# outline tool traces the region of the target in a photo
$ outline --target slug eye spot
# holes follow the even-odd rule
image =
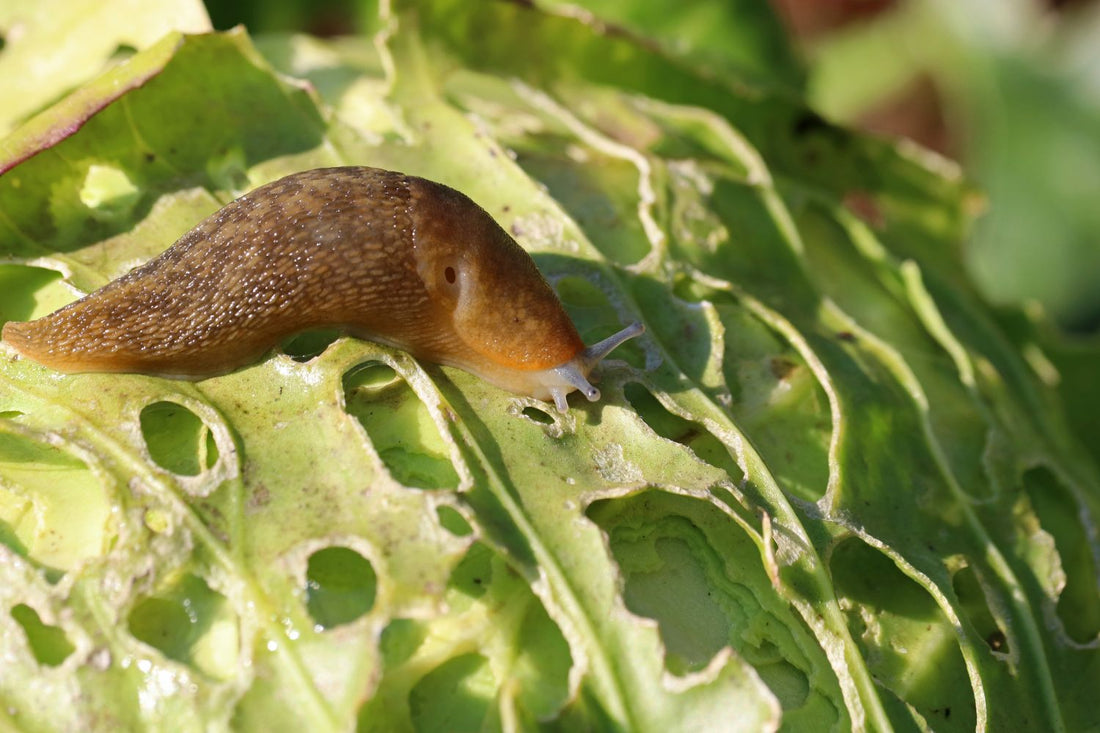
[[[453,300],[456,304],[461,298],[462,292],[468,280],[468,274],[463,264],[459,261],[452,260],[444,263],[440,275],[439,286],[445,298]]]

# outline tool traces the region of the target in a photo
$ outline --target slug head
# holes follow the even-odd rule
[[[452,356],[437,359],[464,368],[505,389],[543,399],[553,399],[560,410],[566,411],[565,395],[577,388],[594,402],[601,394],[586,380],[593,367],[615,346],[643,331],[637,323],[605,341],[586,349],[572,321],[528,254],[484,210],[460,192],[434,182],[412,178],[410,184],[414,258],[418,273],[437,310],[434,318],[450,327],[450,343],[460,342],[462,348],[449,350]],[[454,358],[465,351],[467,358]]]
[[[533,374],[537,388],[530,393],[541,399],[552,398],[558,410],[563,413],[568,410],[566,396],[575,389],[584,394],[589,401],[598,401],[601,395],[599,390],[590,384],[588,377],[594,367],[621,343],[645,332],[642,324],[635,322],[609,337],[581,351],[578,355],[568,362],[552,369],[543,370]]]

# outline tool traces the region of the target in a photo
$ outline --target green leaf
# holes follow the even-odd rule
[[[541,0],[534,4],[547,12],[577,19],[598,29],[609,26],[611,31],[634,33],[639,41],[657,46],[661,53],[673,59],[682,60],[694,70],[721,78],[738,77],[779,86],[799,87],[802,81],[803,72],[791,49],[783,27],[768,5],[747,0],[734,2],[685,4],[667,0],[642,3],[625,3],[612,0],[583,0],[579,2],[564,0]]]
[[[0,4],[0,98],[0,134],[7,134],[25,119],[92,78],[103,66],[121,62],[137,51],[146,49],[171,30],[196,33],[210,30],[210,23],[201,3],[190,0],[176,0],[149,5],[112,0],[70,0],[62,4],[49,5],[11,2]]]
[[[340,164],[374,165],[426,176],[464,190],[530,250],[588,343],[638,319],[648,331],[601,368],[602,402],[573,401],[569,412],[500,391],[459,370],[417,362],[401,351],[331,332],[306,333],[238,372],[192,383],[139,375],[60,375],[0,347],[0,725],[27,730],[510,730],[1013,729],[1076,730],[1094,727],[1100,605],[1096,593],[1098,472],[1067,426],[1032,324],[991,314],[962,272],[956,247],[968,228],[974,193],[953,167],[909,146],[865,138],[825,123],[791,96],[786,71],[762,82],[758,72],[775,51],[771,19],[748,25],[762,40],[708,70],[720,34],[685,16],[662,31],[650,13],[614,15],[626,34],[567,8],[439,1],[381,9],[374,40],[354,39],[171,33],[85,84],[7,136],[0,147],[0,321],[38,317],[144,262],[233,196],[298,169]]]

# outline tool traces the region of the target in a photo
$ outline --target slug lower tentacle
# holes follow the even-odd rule
[[[162,254],[76,302],[35,321],[5,323],[2,338],[26,357],[63,372],[138,372],[185,378],[200,378],[221,374],[255,361],[288,336],[310,328],[339,326],[349,333],[405,349],[418,358],[463,368],[506,390],[554,402],[564,412],[567,394],[577,388],[594,401],[600,394],[587,380],[594,366],[614,347],[644,330],[637,323],[587,350],[560,302],[527,253],[480,207],[459,191],[424,179],[368,167],[341,167],[295,173],[246,194],[206,219]]]

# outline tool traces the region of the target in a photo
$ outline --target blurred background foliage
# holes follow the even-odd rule
[[[960,161],[988,196],[988,208],[977,224],[964,255],[973,277],[993,304],[1041,304],[1059,325],[1073,332],[1095,331],[1100,322],[1100,128],[1100,3],[1047,3],[1030,0],[912,0],[908,2],[811,3],[782,0],[788,17],[797,18],[809,62],[808,98],[827,118],[889,134],[907,136]],[[830,28],[822,8],[847,5],[863,13]]]

